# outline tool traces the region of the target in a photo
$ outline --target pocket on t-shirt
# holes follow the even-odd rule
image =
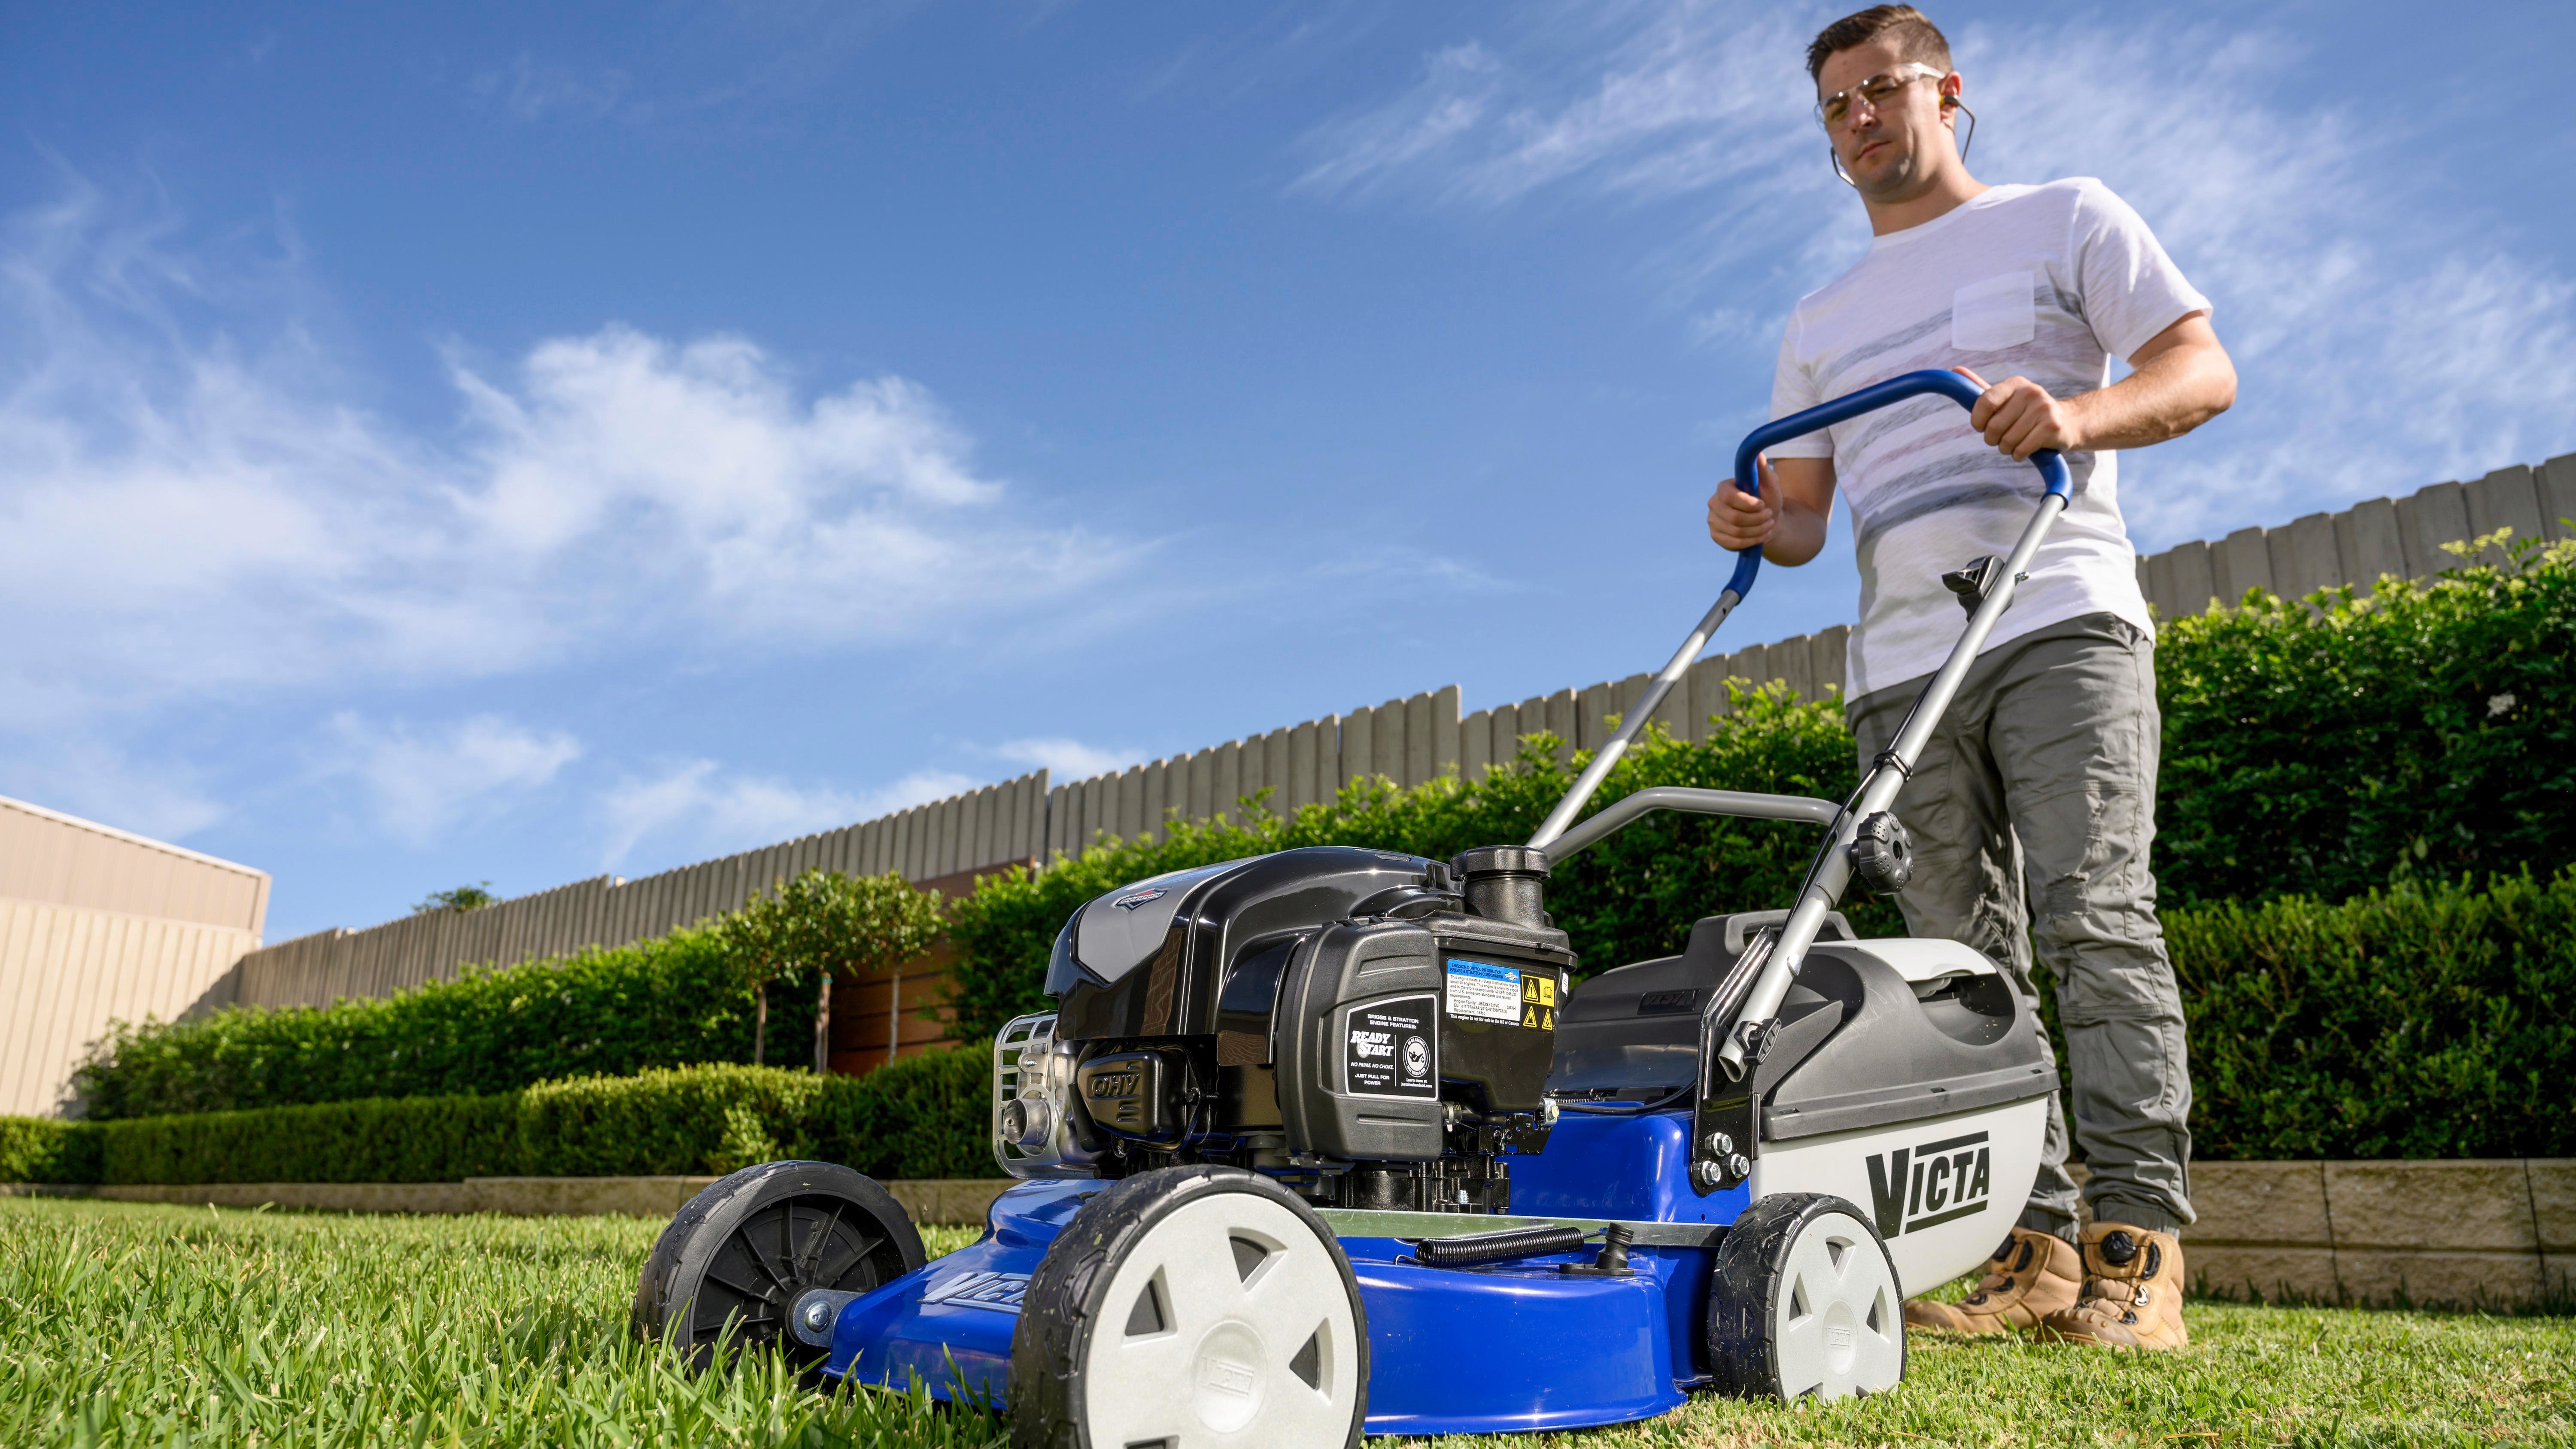
[[[1992,351],[2030,343],[2035,334],[2035,274],[2024,270],[2002,274],[1956,289],[1952,310],[1952,346],[1960,352]]]

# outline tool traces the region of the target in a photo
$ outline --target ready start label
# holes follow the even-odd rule
[[[1459,1019],[1553,1030],[1557,1006],[1557,980],[1553,973],[1460,958],[1450,958],[1445,962],[1449,1015]]]
[[[1417,1100],[1436,1100],[1438,1093],[1436,998],[1428,994],[1354,1007],[1344,1017],[1343,1090],[1350,1095]]]

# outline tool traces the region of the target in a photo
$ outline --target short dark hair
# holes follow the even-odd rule
[[[1882,4],[1856,12],[1830,24],[1819,32],[1808,48],[1806,58],[1811,80],[1820,79],[1821,69],[1831,55],[1885,36],[1894,38],[1901,59],[1933,64],[1945,73],[1953,69],[1950,51],[1944,34],[1917,8],[1903,4]]]

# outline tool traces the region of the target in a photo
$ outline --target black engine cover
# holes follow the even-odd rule
[[[1086,1044],[1074,1104],[1077,1129],[1167,1148],[1261,1130],[1284,1133],[1287,1156],[1301,1160],[1415,1162],[1539,1149],[1558,1015],[1575,961],[1562,931],[1478,917],[1449,886],[1446,867],[1418,857],[1352,847],[1313,847],[1182,871],[1138,882],[1085,904],[1058,934],[1046,984],[1059,1003],[1055,1039]],[[1468,1194],[1501,1197],[1502,1172]]]
[[[1419,857],[1351,847],[1309,847],[1153,877],[1099,898],[1074,913],[1055,943],[1045,989],[1058,999],[1058,1039],[1095,1040],[1217,1035],[1221,999],[1235,1033],[1259,1024],[1265,1035],[1286,948],[1381,893],[1419,884],[1434,864]],[[1267,1040],[1220,1043],[1220,1060],[1270,1061]]]
[[[1279,997],[1276,1033],[1279,1107],[1293,1148],[1341,1160],[1427,1161],[1442,1156],[1451,1103],[1481,1121],[1539,1111],[1554,1053],[1556,1013],[1574,960],[1561,934],[1443,912],[1416,919],[1379,919],[1334,924],[1292,955]]]

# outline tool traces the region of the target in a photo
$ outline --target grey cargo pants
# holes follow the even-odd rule
[[[1915,875],[1898,900],[1912,935],[1963,941],[2002,965],[2025,1003],[2035,1009],[2031,940],[2052,976],[2071,1068],[2073,1131],[2092,1173],[2083,1195],[2096,1217],[2169,1233],[2192,1221],[2188,1184],[2190,1086],[2179,992],[2154,907],[2155,882],[2148,866],[2161,738],[2151,639],[2115,615],[2096,614],[2050,626],[1981,654],[1895,803],[1915,845]],[[2022,1224],[2072,1238],[2079,1195],[2066,1169],[2067,1126],[2053,1099],[2042,1167]],[[1864,766],[1891,743],[1923,682],[1919,679],[1856,699],[1847,710]]]

